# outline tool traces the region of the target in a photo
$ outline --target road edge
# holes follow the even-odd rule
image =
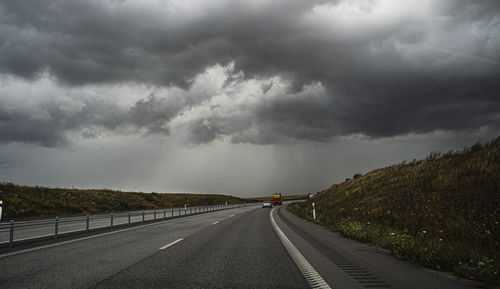
[[[320,275],[314,268],[293,244],[283,232],[279,227],[274,219],[273,215],[275,208],[273,208],[270,213],[270,218],[273,228],[283,244],[294,261],[305,278],[312,288],[331,289],[329,285]]]

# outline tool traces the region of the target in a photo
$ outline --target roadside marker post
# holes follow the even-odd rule
[[[0,220],[1,222],[2,214],[3,201],[0,200]]]
[[[14,220],[10,220],[10,234],[9,247],[13,247],[14,233]]]
[[[90,232],[89,231],[89,223],[90,215],[88,214],[86,214],[86,233]]]
[[[131,222],[131,213],[132,212],[128,211],[128,222],[129,226]]]
[[[314,221],[316,218],[315,205],[314,201],[312,204],[312,209],[313,217]]]
[[[59,218],[60,217],[56,216],[55,223],[55,239],[59,238],[58,237],[58,230],[59,222]]]

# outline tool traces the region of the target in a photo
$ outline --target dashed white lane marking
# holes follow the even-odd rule
[[[331,289],[331,288],[308,261],[304,257],[293,244],[286,236],[279,227],[275,221],[273,217],[273,212],[276,208],[273,208],[270,214],[270,218],[274,229],[284,245],[287,250],[308,282],[312,288]]]
[[[0,258],[16,255],[29,252],[37,251],[43,249],[59,246],[76,242],[95,238],[113,234],[127,231],[158,224],[162,222],[160,222],[130,228],[122,229],[115,231],[99,234],[80,238],[61,242],[46,245],[27,249],[15,251],[10,253],[7,253],[0,255]]]
[[[159,250],[163,250],[178,243],[184,239],[185,238],[181,238],[168,244],[160,248],[159,249]]]
[[[40,250],[63,245],[81,241],[95,238],[114,234],[128,231],[146,227],[157,225],[161,224],[165,222],[172,221],[172,219],[166,219],[166,220],[148,224],[142,225],[137,226],[129,228],[121,229],[115,231],[89,236],[84,237],[56,243],[31,248],[12,252],[3,254],[0,254],[0,259],[5,257],[17,255],[21,254]],[[188,216],[182,219],[185,219],[196,217],[196,215]]]
[[[221,221],[216,221],[211,224],[214,225],[220,222]]]
[[[229,217],[234,217],[234,215],[230,215]]]

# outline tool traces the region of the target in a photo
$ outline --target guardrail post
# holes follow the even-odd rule
[[[132,212],[128,211],[128,222],[129,226],[131,222],[131,213]]]
[[[145,219],[145,212],[143,209],[142,214],[142,220],[144,223]]]
[[[166,211],[164,208],[163,213],[163,217],[165,220],[166,216]]]
[[[110,216],[110,225],[111,229],[113,229],[113,225],[114,215],[111,211]]]
[[[55,223],[55,239],[59,238],[58,237],[58,232],[59,218],[60,217],[56,216]]]
[[[10,220],[10,238],[9,247],[13,247],[14,235],[14,220]]]
[[[174,209],[172,207],[171,211],[171,215],[173,218],[174,214]]]
[[[190,207],[190,214],[192,214],[192,207]],[[196,213],[196,209],[195,207],[195,211]]]
[[[154,220],[156,220],[156,210],[154,210]]]
[[[181,208],[179,208],[179,217],[181,214]]]
[[[89,231],[89,223],[90,215],[88,214],[86,214],[86,233],[90,232]]]

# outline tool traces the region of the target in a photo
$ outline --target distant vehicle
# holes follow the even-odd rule
[[[282,205],[282,194],[277,192],[273,194],[272,201],[272,205]]]
[[[263,208],[272,208],[272,204],[271,201],[264,201],[263,204]]]

